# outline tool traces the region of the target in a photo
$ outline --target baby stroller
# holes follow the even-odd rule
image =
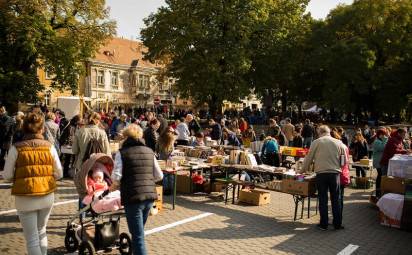
[[[111,251],[118,248],[121,254],[132,254],[131,238],[128,233],[123,233],[119,234],[120,218],[125,216],[123,208],[113,212],[96,213],[93,209],[93,204],[97,201],[103,199],[109,192],[105,191],[88,205],[83,208],[68,221],[67,224],[65,239],[65,247],[69,254],[78,250],[80,254],[96,254],[97,251]],[[113,184],[110,178],[114,163],[111,157],[105,154],[99,153],[91,155],[89,159],[82,164],[82,169],[77,173],[74,182],[81,201],[87,194],[87,178],[95,163],[98,162],[108,166],[104,174],[104,178],[108,185]]]

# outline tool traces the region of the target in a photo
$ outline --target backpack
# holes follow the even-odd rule
[[[95,138],[91,138],[86,147],[85,153],[83,157],[83,161],[81,162],[85,162],[88,158],[89,159],[92,154],[97,153],[103,153],[103,149],[102,146],[99,141]]]

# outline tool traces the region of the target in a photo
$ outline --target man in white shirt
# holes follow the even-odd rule
[[[178,134],[177,141],[176,139],[177,145],[189,145],[190,136],[190,132],[188,126],[188,119],[186,118],[187,119],[183,119],[180,121],[182,122],[177,125],[176,130]]]

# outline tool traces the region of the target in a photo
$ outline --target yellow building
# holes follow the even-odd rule
[[[41,103],[45,104],[48,108],[52,109],[57,107],[57,98],[60,96],[71,96],[72,94],[70,90],[61,91],[57,89],[52,88],[51,85],[53,76],[40,67],[37,71],[37,73],[40,84],[44,84],[45,88],[42,92],[39,93],[39,98]]]

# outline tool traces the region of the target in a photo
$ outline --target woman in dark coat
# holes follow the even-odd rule
[[[354,139],[350,146],[350,150],[352,154],[353,162],[357,162],[364,158],[368,158],[368,149],[366,140],[360,132],[357,132],[354,137]],[[356,171],[356,176],[359,177],[361,176],[365,178],[366,174],[364,168],[360,167],[355,167]]]
[[[132,236],[132,240],[133,254],[147,255],[144,239],[144,227],[153,204],[157,197],[155,182],[159,181],[164,177],[158,164],[153,151],[149,148],[145,146],[144,140],[142,138],[143,133],[140,127],[135,124],[131,124],[123,130],[122,134],[125,139],[121,149],[116,154],[114,167],[112,175],[113,184],[109,190],[114,190],[120,187],[121,195],[121,202],[124,207],[129,230]]]

